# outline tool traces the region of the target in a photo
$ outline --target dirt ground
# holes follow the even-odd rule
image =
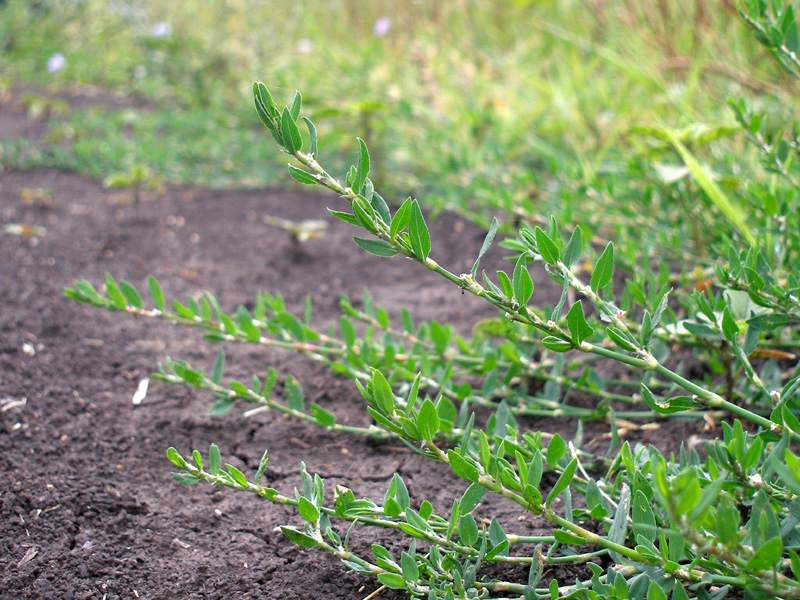
[[[274,529],[281,524],[302,524],[291,511],[243,494],[202,485],[186,488],[173,482],[165,451],[172,445],[184,454],[218,443],[225,460],[251,473],[266,447],[270,452],[269,481],[286,495],[299,483],[300,462],[329,480],[327,490],[342,482],[358,495],[381,498],[395,470],[402,473],[416,504],[426,497],[438,512],[447,512],[466,485],[443,467],[426,462],[399,445],[378,446],[357,436],[341,436],[264,411],[246,420],[241,406],[219,419],[205,415],[213,400],[206,394],[152,381],[145,401],[137,407],[130,402],[137,386],[167,356],[211,369],[217,350],[195,332],[100,311],[64,299],[62,289],[78,277],[101,287],[106,271],[146,289],[146,276],[156,276],[172,300],[210,289],[228,311],[253,300],[259,290],[282,294],[300,312],[305,295],[311,295],[317,325],[339,319],[338,301],[343,293],[357,301],[365,285],[395,319],[404,305],[419,319],[441,319],[467,333],[476,320],[496,315],[495,310],[407,260],[376,258],[354,246],[354,229],[330,217],[324,207],[337,205],[336,197],[272,191],[215,191],[174,187],[141,206],[141,222],[120,194],[83,175],[46,171],[0,173],[0,224],[23,223],[46,227],[46,234],[29,238],[0,234],[0,597],[76,600],[130,598],[165,599],[300,598],[362,599],[380,587],[374,580],[348,572],[339,562],[319,551],[298,549]],[[295,355],[239,346],[229,349],[225,377],[244,379],[272,365],[283,379],[291,373],[301,381],[307,397],[335,411],[340,421],[369,422],[355,384]],[[431,224],[434,257],[455,272],[467,271],[484,233],[447,214]],[[263,213],[295,220],[327,218],[331,226],[324,238],[306,243],[299,253],[286,232],[262,224]],[[491,500],[491,513],[523,535],[545,532],[518,507]],[[0,104],[0,138],[23,131],[35,138],[41,124],[27,122],[17,106]],[[365,548],[377,538],[391,547],[394,537],[366,531],[355,536],[356,547]],[[537,294],[558,294],[544,276],[537,283]],[[26,190],[43,189],[43,201],[25,204]],[[386,590],[376,598],[393,599],[405,596]],[[502,253],[495,252],[488,264],[498,269]],[[547,429],[553,423],[530,421],[529,427]],[[663,436],[685,436],[683,427]]]

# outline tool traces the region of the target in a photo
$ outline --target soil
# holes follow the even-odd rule
[[[172,445],[184,454],[217,443],[226,461],[252,474],[265,448],[270,452],[268,479],[287,496],[299,482],[300,463],[326,478],[329,494],[335,484],[347,485],[359,496],[381,498],[394,472],[401,472],[417,505],[425,497],[443,514],[466,486],[444,467],[425,461],[398,444],[378,445],[357,436],[342,436],[265,411],[245,420],[242,406],[217,419],[205,415],[213,401],[208,394],[152,381],[144,402],[136,407],[131,401],[139,383],[167,356],[211,369],[218,349],[190,330],[108,313],[66,300],[62,290],[78,277],[101,287],[106,271],[145,290],[147,275],[155,275],[173,300],[210,289],[227,310],[252,302],[259,290],[282,294],[289,306],[301,307],[310,294],[317,326],[338,320],[340,295],[348,295],[357,306],[364,286],[395,320],[404,306],[418,319],[438,319],[467,334],[475,321],[497,314],[490,307],[407,260],[378,258],[358,249],[352,241],[355,229],[328,216],[325,206],[339,207],[336,197],[269,190],[223,191],[173,187],[141,204],[141,220],[119,190],[111,191],[84,175],[47,171],[0,173],[0,224],[21,223],[44,226],[46,234],[27,238],[0,234],[0,597],[78,600],[129,598],[283,598],[363,599],[379,587],[373,579],[354,574],[322,551],[299,549],[275,530],[279,524],[302,524],[290,510],[244,494],[203,485],[184,487],[173,482],[164,452]],[[307,397],[336,412],[339,422],[369,422],[355,384],[299,356],[271,350],[229,347],[225,377],[244,379],[269,367],[300,379]],[[431,224],[434,257],[453,271],[467,271],[484,233],[448,214]],[[263,213],[296,221],[327,218],[330,227],[323,238],[297,246],[286,232],[262,224]],[[493,515],[523,535],[548,531],[516,506],[491,499],[478,509],[481,516]],[[22,131],[34,138],[42,127],[12,102],[0,105],[0,138]],[[358,549],[378,540],[398,552],[397,539],[382,532],[357,530],[352,541]],[[691,433],[685,425],[658,430],[658,443],[669,446]],[[574,434],[575,422],[528,421],[526,427]],[[539,271],[536,291],[552,303],[559,290]],[[25,204],[26,189],[44,189],[41,203]],[[502,267],[500,250],[485,259],[492,268]],[[383,589],[377,599],[403,598],[402,594]],[[567,581],[574,573],[549,572]],[[511,574],[524,581],[525,571]]]

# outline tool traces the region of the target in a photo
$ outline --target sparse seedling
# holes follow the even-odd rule
[[[151,191],[160,194],[164,192],[164,185],[162,179],[154,174],[144,165],[137,164],[130,167],[128,171],[113,174],[107,177],[104,181],[105,188],[130,188],[131,200],[135,207],[137,222],[141,220],[140,208],[144,191]]]
[[[308,241],[322,238],[328,228],[328,221],[320,220],[307,220],[297,223],[290,220],[264,214],[262,217],[263,222],[271,226],[288,231],[296,247]]]

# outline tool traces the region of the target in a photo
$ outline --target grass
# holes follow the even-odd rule
[[[261,79],[287,98],[295,88],[314,91],[303,103],[327,143],[320,151],[334,172],[341,172],[357,149],[348,132],[359,131],[373,151],[373,179],[399,203],[408,193],[419,196],[430,210],[451,209],[485,225],[493,214],[504,213],[532,223],[547,213],[592,227],[610,226],[615,237],[656,238],[651,245],[679,259],[687,242],[695,259],[715,239],[691,223],[712,222],[725,217],[711,201],[698,208],[693,198],[700,192],[689,180],[665,181],[664,175],[683,165],[671,146],[641,130],[693,128],[712,133],[705,138],[690,131],[681,140],[722,178],[737,203],[744,172],[757,161],[744,151],[744,138],[725,129],[733,115],[721,107],[728,96],[745,96],[764,110],[784,115],[792,109],[777,84],[787,89],[786,77],[747,32],[729,0],[687,3],[631,0],[496,1],[490,6],[470,0],[408,8],[408,1],[296,3],[238,1],[224,4],[189,1],[177,5],[159,0],[136,5],[88,0],[83,2],[6,3],[0,21],[1,75],[12,84],[33,83],[50,92],[95,86],[144,100],[144,108],[79,107],[49,120],[51,142],[33,151],[23,139],[4,142],[0,160],[8,167],[48,165],[88,172],[99,178],[141,163],[168,182],[210,186],[278,185],[285,162],[268,151],[248,97],[250,81]],[[377,19],[392,16],[389,32],[379,38],[372,29]],[[58,52],[66,58],[64,68],[48,73],[47,60]],[[692,205],[695,219],[685,219],[687,205]]]

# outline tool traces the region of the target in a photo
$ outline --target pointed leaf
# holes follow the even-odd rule
[[[417,201],[413,200],[411,206],[411,212],[409,226],[409,237],[414,254],[422,261],[426,260],[431,249],[430,235],[419,205]]]
[[[392,245],[385,241],[354,237],[354,241],[363,249],[377,256],[384,257],[390,257],[397,254],[397,250]]]
[[[479,264],[481,259],[488,250],[495,236],[499,224],[497,218],[493,217],[491,225],[486,235],[476,260],[471,270],[471,276],[473,279],[476,275]]]
[[[590,280],[590,288],[596,293],[607,285],[612,279],[614,267],[613,249],[613,243],[609,242],[596,264]]]

